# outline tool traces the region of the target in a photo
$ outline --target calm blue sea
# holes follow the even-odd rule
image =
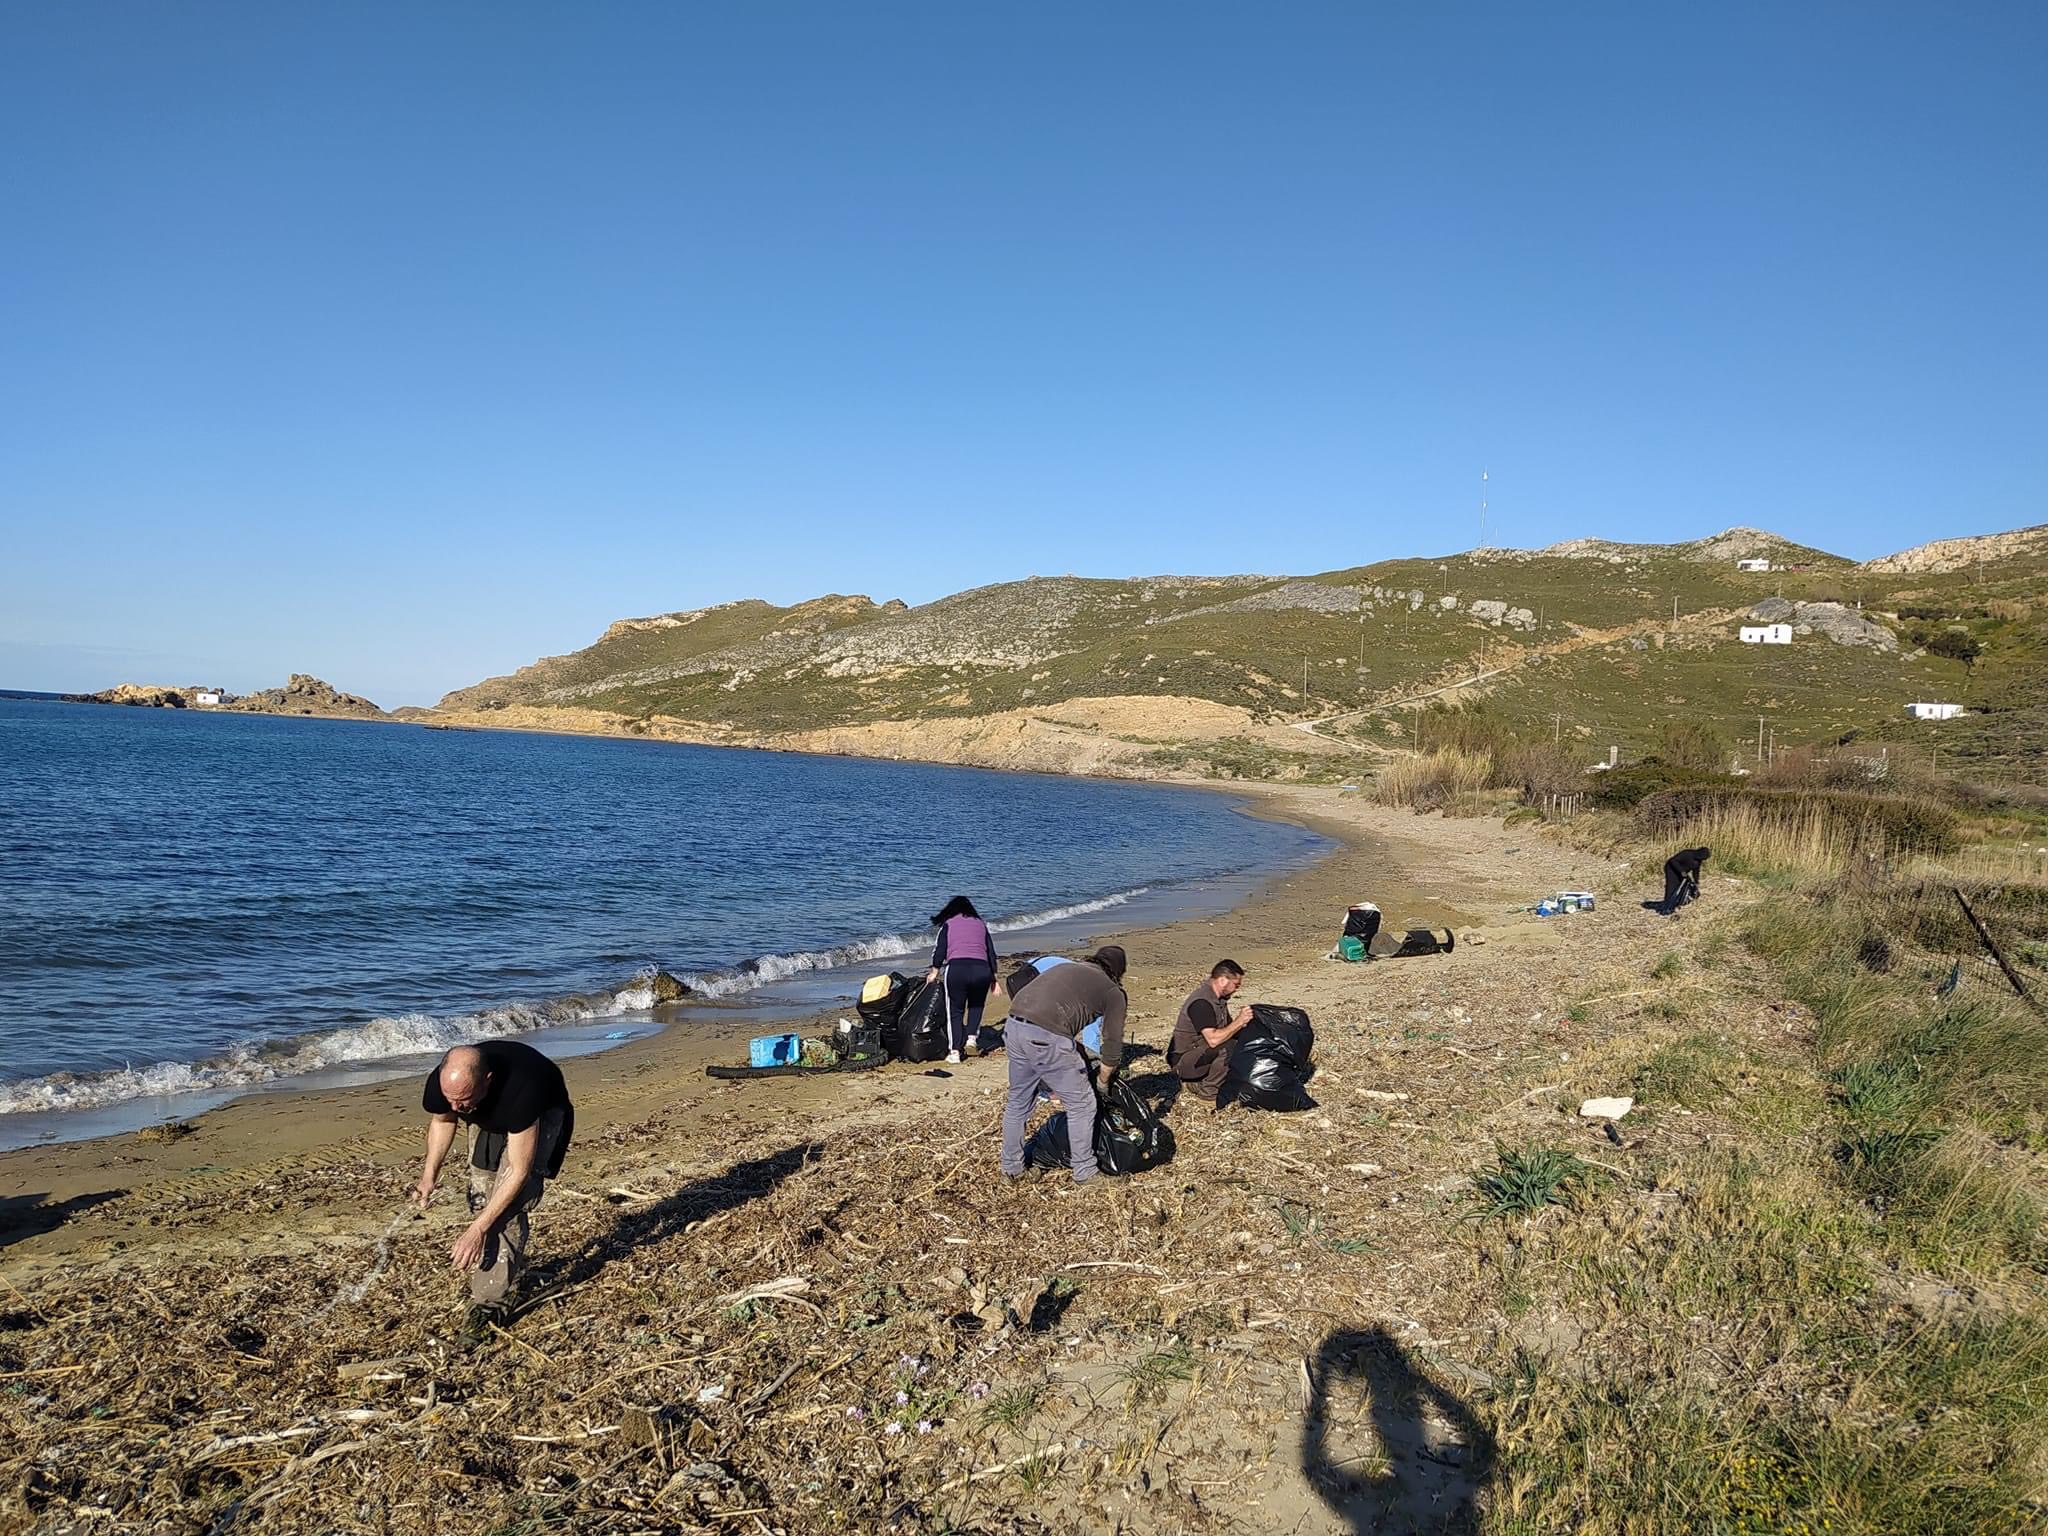
[[[1020,949],[1077,946],[1093,931],[1227,905],[1267,872],[1312,858],[1326,846],[1311,832],[1246,816],[1229,796],[1179,788],[624,741],[0,699],[0,1146],[184,1112],[265,1086],[398,1071],[460,1040],[537,1031],[557,1050],[588,1049],[651,1030],[646,975],[671,969],[707,994],[698,1016],[728,1016],[735,1007],[794,1009],[845,998],[861,977],[925,947],[928,916],[953,892],[967,892]]]

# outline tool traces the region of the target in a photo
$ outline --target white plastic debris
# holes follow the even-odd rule
[[[1633,1098],[1626,1096],[1588,1098],[1580,1103],[1578,1112],[1581,1117],[1592,1119],[1618,1120],[1628,1114],[1633,1106]]]

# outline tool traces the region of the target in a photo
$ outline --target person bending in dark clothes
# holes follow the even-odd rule
[[[1664,865],[1665,889],[1661,902],[1654,904],[1654,909],[1673,916],[1682,907],[1700,896],[1700,869],[1710,856],[1710,850],[1704,846],[1680,851],[1669,858]]]
[[[473,1306],[463,1332],[470,1343],[481,1341],[492,1323],[506,1321],[525,1262],[529,1240],[529,1213],[540,1203],[546,1181],[558,1175],[573,1130],[574,1114],[562,1073],[555,1063],[523,1041],[498,1039],[452,1048],[425,1080],[421,1103],[429,1118],[423,1171],[410,1197],[423,1210],[432,1199],[441,1169],[452,1147],[459,1123],[469,1126],[470,1164],[466,1194],[473,1221],[451,1247],[452,1268],[468,1272]]]

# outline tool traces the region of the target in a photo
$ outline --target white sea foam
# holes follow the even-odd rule
[[[892,959],[926,950],[933,942],[930,930],[914,933],[887,934],[832,947],[760,956],[730,968],[683,974],[679,977],[698,997],[721,998],[750,992],[768,984],[806,973]],[[1101,898],[989,922],[990,931],[999,933],[1026,930],[1120,906],[1150,889],[1142,887]]]
[[[515,1003],[458,1015],[407,1014],[373,1020],[363,1025],[277,1040],[248,1043],[197,1063],[168,1061],[93,1072],[62,1072],[0,1085],[0,1115],[95,1109],[135,1099],[256,1088],[283,1079],[396,1058],[440,1055],[452,1046],[648,1010],[654,1004],[651,971],[613,991],[571,996],[537,1003]],[[888,934],[833,947],[762,956],[735,967],[679,977],[702,998],[730,997],[805,973],[887,960],[922,951],[932,940],[928,930],[918,933]],[[1013,933],[1117,907],[1150,889],[1143,887],[1100,898],[990,922],[991,931]]]
[[[538,1003],[516,1003],[448,1017],[417,1013],[374,1019],[367,1024],[279,1040],[245,1044],[200,1062],[164,1062],[92,1072],[62,1072],[0,1085],[0,1114],[94,1109],[133,1099],[258,1087],[280,1079],[395,1058],[437,1055],[455,1045],[646,1010],[652,1004],[651,984],[642,978],[616,991],[571,996]]]

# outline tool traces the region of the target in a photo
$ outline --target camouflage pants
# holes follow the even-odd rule
[[[514,1293],[525,1262],[530,1233],[529,1214],[543,1197],[546,1173],[563,1129],[564,1116],[558,1108],[545,1113],[538,1122],[536,1143],[531,1167],[513,1204],[487,1234],[479,1263],[469,1276],[472,1301],[486,1305],[503,1303]],[[472,1215],[484,1210],[505,1174],[503,1167],[492,1169],[478,1165],[484,1139],[473,1125],[469,1135],[470,1163],[467,1200]]]

